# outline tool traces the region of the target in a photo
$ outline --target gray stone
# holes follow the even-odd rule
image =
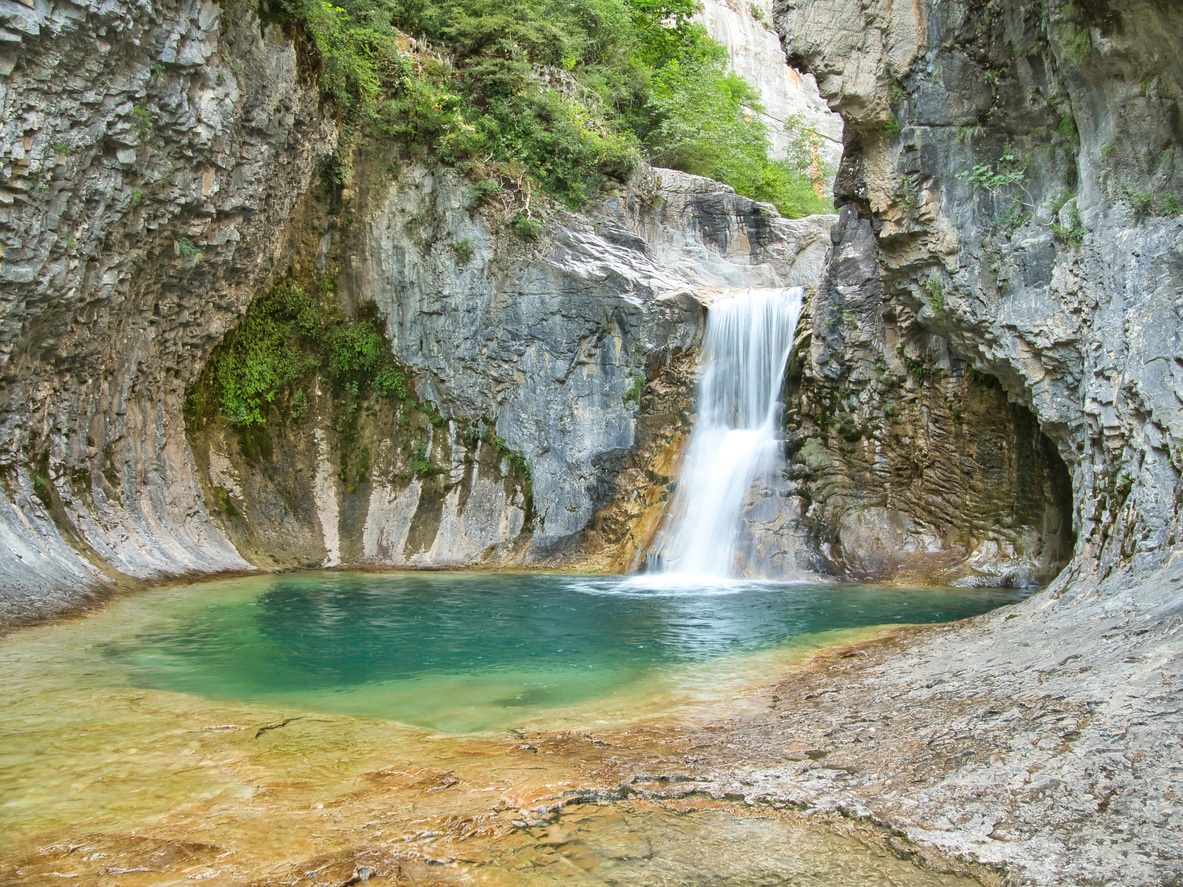
[[[484,422],[531,467],[535,520],[531,558],[549,557],[568,548],[602,504],[601,478],[634,447],[637,407],[624,396],[662,353],[691,351],[701,335],[702,299],[720,288],[791,284],[816,278],[828,233],[828,219],[787,221],[710,181],[667,170],[655,170],[590,212],[590,220],[571,215],[550,217],[551,232],[536,247],[526,248],[491,232],[489,215],[473,211],[467,183],[447,175],[412,168],[365,215],[368,234],[347,279],[356,282],[358,299],[375,301],[385,317],[396,356],[415,371],[420,381],[419,393],[461,423]],[[464,242],[474,258],[467,263],[457,263],[455,244]]]
[[[823,95],[845,118],[848,147],[836,188],[844,208],[823,298],[813,306],[813,340],[806,369],[814,415],[845,386],[872,388],[877,361],[888,375],[905,359],[935,368],[944,391],[912,379],[899,396],[876,393],[866,406],[945,402],[964,366],[999,381],[1007,399],[1029,411],[1070,472],[1075,546],[1070,563],[1050,590],[1013,611],[902,650],[898,662],[881,661],[840,703],[858,712],[884,698],[911,723],[880,732],[876,769],[912,773],[889,791],[864,779],[816,781],[815,801],[862,810],[924,844],[1007,868],[1016,884],[1170,883],[1178,879],[1181,826],[1160,789],[1173,781],[1167,753],[1181,727],[1178,709],[1127,696],[1122,686],[1159,681],[1161,695],[1178,681],[1173,668],[1151,676],[1138,661],[1176,662],[1183,654],[1178,633],[1181,479],[1180,262],[1183,225],[1168,197],[1183,192],[1183,168],[1176,159],[1181,108],[1181,10],[1174,4],[1123,5],[994,3],[988,15],[960,4],[782,0],[775,17],[791,60],[817,75]],[[929,495],[867,524],[856,517],[867,502],[845,477],[858,461],[850,451],[811,446],[805,486],[831,504],[829,516],[817,515],[819,536],[863,531],[857,552],[902,550],[923,540],[910,528],[932,524],[941,495]],[[887,446],[878,436],[893,426],[887,415],[862,427],[886,458],[924,446],[944,452],[959,427],[950,410],[933,409],[909,422],[907,439]],[[987,734],[989,747],[975,752],[970,741],[908,752],[908,734],[924,723]],[[1023,712],[1054,701],[1079,723],[1062,742]],[[1048,539],[1058,508],[1030,525]],[[1146,760],[1144,776],[1129,779],[1129,760]],[[982,497],[958,495],[959,508],[972,509]],[[1010,710],[1012,722],[989,727]]]
[[[254,15],[242,10],[227,21],[208,17],[198,1],[165,10],[146,4],[45,3],[32,12],[8,16],[4,22],[23,31],[16,62],[4,85],[0,145],[10,192],[26,195],[6,209],[0,241],[22,247],[20,260],[6,257],[0,309],[0,453],[5,555],[0,560],[0,619],[11,621],[53,611],[109,582],[239,568],[247,565],[209,519],[181,420],[185,391],[208,353],[273,266],[285,224],[317,161],[331,150],[336,133],[320,115],[317,93],[299,82],[293,46],[263,41]],[[209,76],[232,84],[238,69],[251,90],[228,101],[205,142],[195,140],[189,108],[195,86],[188,74],[152,71],[152,54],[171,34],[212,48]],[[201,211],[202,170],[226,156],[235,156],[237,206],[216,219]],[[175,258],[175,244],[182,236],[200,247],[202,259],[188,264]],[[237,239],[208,247],[226,227],[237,229]],[[137,145],[140,167],[122,150]],[[280,106],[292,109],[286,118],[269,111]]]

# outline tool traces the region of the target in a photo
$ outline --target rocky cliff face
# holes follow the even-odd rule
[[[304,243],[317,245],[316,270],[329,272],[347,314],[376,305],[396,357],[410,372],[415,403],[389,406],[373,399],[345,410],[318,385],[306,418],[285,422],[281,404],[269,429],[244,433],[215,421],[194,438],[209,505],[238,548],[259,565],[335,564],[446,566],[570,560],[627,567],[658,525],[687,417],[693,362],[702,330],[703,301],[729,287],[795,285],[816,277],[828,243],[828,219],[788,221],[706,179],[654,169],[583,217],[549,212],[542,236],[526,242],[512,232],[505,207],[483,205],[468,181],[451,174],[412,164],[392,179],[360,159],[354,169],[361,185],[332,225],[314,211]],[[585,532],[597,511],[640,494],[651,512],[618,520],[615,530]],[[658,462],[641,477],[628,468]]]
[[[797,455],[805,501],[819,503],[814,530],[835,545],[872,527],[884,560],[919,547],[934,519],[903,503],[894,517],[878,510],[887,494],[905,504],[909,473],[894,459],[939,448],[980,464],[985,453],[962,450],[956,418],[996,384],[1007,396],[988,407],[999,428],[995,458],[1017,459],[1039,439],[1021,428],[1033,421],[1058,452],[1071,478],[1075,548],[1071,565],[1046,592],[1007,612],[909,642],[853,670],[828,665],[817,683],[785,686],[797,695],[753,743],[749,725],[739,725],[729,740],[769,761],[739,779],[748,791],[873,819],[924,845],[999,868],[1008,884],[1178,883],[1180,825],[1175,737],[1183,727],[1178,705],[1183,560],[1179,543],[1183,296],[1179,147],[1183,76],[1183,9],[1170,2],[912,3],[781,0],[775,16],[789,59],[817,76],[822,93],[845,118],[847,147],[835,192],[844,205],[808,340],[802,340],[796,393],[803,426],[838,428]],[[917,466],[924,483],[954,489],[957,465],[936,456]],[[855,478],[869,480],[878,502],[862,500]],[[1014,493],[1053,480],[1027,476]],[[905,427],[892,429],[901,408],[909,411]],[[964,515],[939,519],[954,528]]]
[[[185,392],[210,350],[234,321],[274,262],[280,233],[321,158],[331,150],[336,131],[320,116],[318,93],[300,78],[296,48],[284,34],[262,27],[253,13],[200,2],[113,4],[38,1],[0,6],[0,239],[4,243],[0,277],[0,537],[5,554],[0,560],[4,617],[50,613],[102,582],[247,566],[207,516],[180,418]]]
[[[573,549],[597,509],[618,495],[629,452],[667,432],[644,413],[654,385],[684,394],[701,325],[703,288],[802,283],[816,278],[826,243],[826,222],[789,223],[709,182],[657,171],[584,217],[547,216],[543,238],[527,244],[510,234],[506,218],[476,204],[467,183],[425,168],[405,168],[392,182],[387,160],[360,174],[333,198],[343,205],[326,214],[324,186],[312,183],[337,141],[290,36],[261,23],[249,8],[196,4],[110,6],[39,2],[4,7],[0,58],[4,184],[0,194],[3,253],[2,517],[5,622],[71,606],[88,591],[132,580],[233,569],[336,563],[445,565],[547,558]],[[344,406],[327,387],[313,391],[298,420],[260,434],[200,423],[186,440],[184,399],[213,349],[276,275],[300,272],[332,277],[342,309],[350,317],[376,304],[396,354],[412,373],[414,397],[403,406],[367,401],[363,410]]]
[[[1125,565],[1158,565],[1179,543],[1181,393],[1179,265],[1183,222],[1179,217],[1180,65],[1179,12],[1172,4],[1144,2],[1118,9],[1095,3],[984,3],[974,8],[932,3],[908,5],[785,2],[776,17],[790,59],[817,75],[822,92],[846,120],[847,151],[835,190],[844,211],[826,284],[814,312],[813,337],[797,397],[807,424],[849,421],[848,436],[874,441],[906,414],[914,468],[874,463],[870,442],[852,450],[831,432],[804,460],[809,471],[824,465],[821,522],[832,535],[864,542],[857,525],[870,523],[883,543],[896,516],[871,513],[908,482],[908,470],[926,476],[926,501],[943,501],[939,488],[957,489],[964,452],[955,431],[981,381],[997,380],[1009,401],[1029,410],[1072,474],[1077,565],[1104,575]],[[1012,541],[1013,550],[1035,551],[1031,569],[1068,541],[1053,528],[1068,523],[1055,504],[1034,522],[1040,537]],[[928,546],[927,528],[909,528],[882,549],[903,555],[918,547],[953,552],[954,544]],[[1022,415],[997,397],[988,411],[1001,417],[1004,438],[1021,435]],[[1045,479],[1024,477],[1014,494],[1022,511],[1024,493],[1056,479],[1054,465]],[[866,502],[853,478],[875,477],[880,501]],[[910,391],[903,398],[879,383],[886,372]],[[937,522],[948,532],[964,525],[951,515]],[[968,558],[974,559],[973,527],[966,525]]]
[[[700,18],[708,33],[728,50],[731,69],[756,89],[762,108],[762,117],[766,125],[774,156],[782,157],[790,151],[798,150],[800,139],[804,141],[819,169],[831,176],[837,168],[842,155],[842,122],[840,116],[830,110],[820,95],[814,77],[800,72],[786,65],[779,38],[772,26],[772,3],[767,0],[746,3],[735,0],[709,0],[701,4]]]

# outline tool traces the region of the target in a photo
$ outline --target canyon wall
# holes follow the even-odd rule
[[[408,163],[394,177],[360,157],[354,168],[359,186],[335,215],[306,210],[304,242],[317,251],[312,264],[334,282],[335,296],[348,316],[375,305],[395,356],[411,377],[412,397],[400,405],[375,398],[345,409],[318,383],[305,416],[285,420],[290,404],[276,404],[265,429],[232,429],[222,420],[206,423],[194,437],[198,461],[206,473],[206,500],[238,549],[260,566],[442,566],[553,563],[557,559],[620,560],[620,538],[584,535],[598,509],[638,491],[622,479],[640,451],[659,438],[667,486],[676,466],[678,432],[684,430],[694,356],[701,338],[705,300],[731,287],[798,285],[817,278],[829,241],[829,218],[789,221],[711,181],[667,170],[650,170],[582,216],[543,209],[544,228],[536,238],[524,239],[510,227],[513,206],[482,203],[467,179],[437,168]],[[651,402],[655,391],[670,391],[680,406],[655,417]],[[650,492],[653,530],[660,517],[665,487]],[[629,523],[619,533],[637,535]]]
[[[805,148],[816,165],[815,169],[826,181],[827,192],[842,155],[842,122],[840,116],[831,111],[819,93],[815,79],[786,65],[777,34],[772,25],[772,5],[770,1],[709,0],[703,3],[699,17],[709,34],[729,51],[731,69],[755,89],[761,105],[761,117],[766,125],[774,158]]]
[[[3,243],[0,538],[3,622],[21,621],[76,606],[91,593],[139,581],[228,570],[329,564],[436,565],[541,560],[580,541],[592,514],[615,495],[633,449],[670,432],[641,408],[670,367],[683,404],[703,315],[698,296],[707,288],[804,283],[816,278],[827,242],[827,221],[789,222],[711,182],[655,171],[582,217],[549,212],[541,239],[527,244],[507,231],[506,219],[475,204],[466,181],[423,167],[408,166],[392,181],[389,157],[333,198],[318,175],[336,148],[337,129],[311,79],[305,47],[246,7],[196,3],[114,5],[37,2],[3,4],[0,226]],[[235,328],[251,300],[298,266],[325,272],[330,260],[342,309],[349,316],[376,303],[396,353],[413,374],[413,405],[370,403],[358,414],[343,409],[327,389],[313,391],[306,420],[262,433],[212,423],[186,438],[185,401],[213,349]],[[337,218],[324,211],[325,200],[342,202]]]
[[[986,514],[943,512],[961,507],[965,459],[989,460],[991,454],[966,452],[957,428],[985,396],[998,423],[994,458],[1014,463],[1042,444],[1016,444],[1028,410],[1071,473],[1077,576],[1161,565],[1178,546],[1183,458],[1183,380],[1181,290],[1183,162],[1176,157],[1182,108],[1180,10],[1171,3],[985,2],[980,4],[796,2],[779,3],[776,18],[789,60],[817,76],[822,93],[845,120],[846,151],[835,189],[842,211],[828,272],[813,307],[812,339],[802,343],[794,402],[808,446],[799,462],[818,535],[830,538],[840,561],[868,543],[884,562],[924,552],[975,561],[979,518],[1013,525],[1016,512],[1041,510],[1034,489],[1063,487],[1063,471],[1028,475]],[[1052,531],[1069,520],[1053,496],[1039,520],[1041,538],[1012,539],[1009,550],[1034,552],[1035,572],[1044,574],[1066,540]],[[985,389],[997,385],[1011,405]],[[926,505],[907,504],[915,490]]]
[[[940,500],[965,480],[965,463],[1021,462],[1023,446],[1054,447],[1071,479],[1075,549],[1070,565],[1043,593],[972,622],[902,638],[857,660],[820,662],[812,675],[790,677],[772,693],[768,711],[720,730],[737,763],[689,790],[731,793],[859,818],[889,828],[906,847],[930,848],[990,870],[999,883],[1165,885],[1183,879],[1177,738],[1183,726],[1178,699],[1183,690],[1183,562],[1179,537],[1183,355],[1183,229],[1177,149],[1183,139],[1183,8],[1171,2],[928,2],[780,0],[775,17],[790,62],[816,75],[823,95],[844,117],[846,148],[835,191],[842,206],[828,266],[795,359],[798,448],[793,471],[805,524],[839,567],[869,539],[886,569],[915,554],[973,566],[974,516],[935,513],[908,503],[926,485]],[[985,406],[997,432],[992,452],[964,447],[958,420]],[[1007,496],[1064,478],[1024,472]],[[1043,528],[1064,518],[1045,509]]]
[[[482,200],[466,180],[366,142],[344,148],[313,84],[307,46],[246,8],[198,4],[109,6],[6,1],[3,10],[3,276],[0,527],[6,555],[0,562],[5,622],[69,608],[92,591],[142,580],[256,567],[564,563],[623,570],[635,567],[660,524],[691,410],[690,393],[704,304],[730,288],[816,284],[830,239],[828,219],[789,221],[717,184],[671,171],[647,170],[581,215],[545,209],[528,237],[513,233],[511,206]],[[884,235],[847,210],[833,247],[839,257],[814,297],[789,391],[796,406],[791,446],[799,452],[783,513],[760,532],[780,538],[778,558],[794,569],[869,578],[896,576],[910,563],[913,578],[1020,583],[1045,581],[1063,563],[1069,531],[1061,476],[1021,411],[996,429],[985,418],[1009,411],[987,365],[977,375],[901,302],[909,339],[873,291],[855,313],[842,266],[874,278]],[[249,303],[294,274],[322,281],[349,319],[375,310],[413,389],[405,403],[343,399],[328,385],[309,388],[302,403],[279,403],[266,430],[186,415],[186,400],[214,348],[238,325]],[[894,408],[898,428],[960,426],[946,458],[933,435],[884,437]],[[866,374],[902,393],[894,402],[866,394]],[[839,182],[841,196],[861,187],[850,163]],[[750,56],[735,46],[737,70],[769,55],[767,46]],[[947,409],[945,393],[960,385],[965,405]],[[720,6],[714,18],[757,20]],[[866,138],[855,119],[848,145]],[[913,370],[933,365],[927,386]],[[349,168],[345,182],[323,172]]]
[[[229,330],[277,259],[281,230],[337,137],[314,86],[301,76],[296,47],[284,32],[262,26],[252,11],[205,2],[117,3],[5,2],[0,6],[0,243],[0,549],[3,617],[26,618],[74,605],[91,590],[132,580],[248,566],[207,516],[180,416],[186,394],[207,354]]]

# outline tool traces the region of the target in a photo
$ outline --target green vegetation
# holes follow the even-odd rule
[[[1175,216],[1183,212],[1183,206],[1178,196],[1174,194],[1157,195],[1148,191],[1136,191],[1127,189],[1125,195],[1139,218],[1143,218],[1155,216]]]
[[[425,443],[421,441],[418,441],[413,444],[410,466],[415,475],[422,478],[431,476],[440,473],[440,469],[436,468],[431,461]]]
[[[452,249],[458,264],[463,265],[467,264],[474,258],[474,249],[471,240],[464,238],[456,241],[452,244]]]
[[[956,136],[959,142],[964,142],[982,134],[983,128],[980,124],[975,124],[968,126],[957,126],[955,130]]]
[[[523,212],[519,212],[514,215],[510,222],[510,229],[522,240],[528,242],[536,240],[543,232],[543,227],[542,223]]]
[[[146,138],[151,136],[155,128],[155,115],[150,109],[139,106],[134,106],[131,111],[132,119],[132,129],[142,138]]]
[[[223,486],[215,486],[213,490],[216,503],[220,512],[228,517],[235,518],[240,516],[238,510],[234,504],[231,492]]]
[[[283,393],[295,388],[289,403],[289,417],[297,421],[309,411],[309,400],[303,386],[295,387],[317,373],[348,401],[352,412],[366,393],[402,400],[408,396],[406,372],[396,362],[372,311],[350,322],[336,313],[332,293],[322,286],[315,294],[288,280],[255,300],[239,325],[214,352],[194,391],[204,393],[207,403],[190,402],[191,411],[200,416],[215,412],[237,427],[266,426],[269,409]]]
[[[532,474],[528,462],[522,454],[514,450],[496,434],[492,434],[488,440],[494,446],[496,451],[507,458],[511,466],[520,472],[525,482],[525,490],[528,499],[532,497]]]
[[[1075,67],[1081,64],[1091,49],[1091,39],[1088,28],[1077,21],[1077,9],[1071,4],[1067,4],[1061,13],[1067,18],[1055,27],[1055,34],[1061,44],[1063,55],[1070,65]]]
[[[204,256],[203,252],[189,239],[184,236],[174,241],[174,254],[179,258],[200,261]]]
[[[320,87],[335,101],[347,133],[361,129],[402,142],[410,152],[451,165],[489,189],[507,188],[527,205],[536,188],[577,209],[608,183],[625,180],[640,159],[725,181],[743,195],[775,204],[784,215],[800,215],[824,209],[810,182],[808,164],[769,161],[769,143],[754,92],[743,80],[726,72],[726,52],[693,20],[694,0],[337,0],[266,0],[269,20],[297,23],[318,51]],[[531,227],[514,224],[514,232],[530,240]]]
[[[929,295],[929,304],[938,319],[943,320],[946,312],[946,304],[942,286],[938,280],[934,279],[930,279],[924,282],[923,287]]]
[[[622,402],[625,406],[632,404],[638,406],[646,383],[645,375],[641,373],[636,373],[630,386],[622,397]]]
[[[37,473],[34,478],[34,492],[38,499],[50,510],[53,506],[53,486],[46,473]]]
[[[1061,219],[1062,211],[1075,196],[1072,191],[1065,188],[1049,207],[1053,217],[1053,222],[1049,226],[1055,238],[1074,247],[1079,246],[1083,243],[1085,233],[1082,219],[1075,204],[1070,207],[1066,219]]]
[[[957,173],[955,178],[962,181],[970,181],[976,190],[983,190],[995,198],[1011,201],[996,219],[995,225],[1003,231],[1013,231],[1026,225],[1034,217],[1029,208],[1032,198],[1028,185],[1027,170],[1031,160],[1030,155],[1019,156],[1008,146],[994,164],[976,164],[971,168]]]
[[[902,345],[897,347],[897,355],[901,360],[907,370],[912,376],[918,385],[923,385],[931,372],[931,369],[925,361],[909,357]]]
[[[958,172],[954,178],[970,181],[974,186],[995,194],[1016,186],[1026,192],[1026,170],[1029,159],[1017,157],[1009,147],[994,165],[986,164],[977,164],[971,169]]]
[[[1062,117],[1056,129],[1058,134],[1071,145],[1075,146],[1079,146],[1079,130],[1074,116],[1070,112]]]
[[[1084,240],[1085,232],[1082,219],[1077,209],[1074,205],[1069,211],[1066,225],[1054,221],[1050,227],[1055,238],[1074,247],[1080,246]]]

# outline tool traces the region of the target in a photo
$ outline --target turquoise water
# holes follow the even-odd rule
[[[153,620],[104,648],[104,655],[139,687],[183,692],[214,699],[285,705],[308,711],[378,718],[452,732],[496,729],[572,707],[618,709],[638,694],[702,692],[725,687],[778,653],[842,639],[834,632],[890,624],[946,622],[975,615],[1017,599],[1015,592],[977,589],[907,589],[826,584],[739,582],[711,585],[662,585],[662,576],[646,580],[543,574],[404,573],[390,574],[306,573],[214,583],[154,595]]]

